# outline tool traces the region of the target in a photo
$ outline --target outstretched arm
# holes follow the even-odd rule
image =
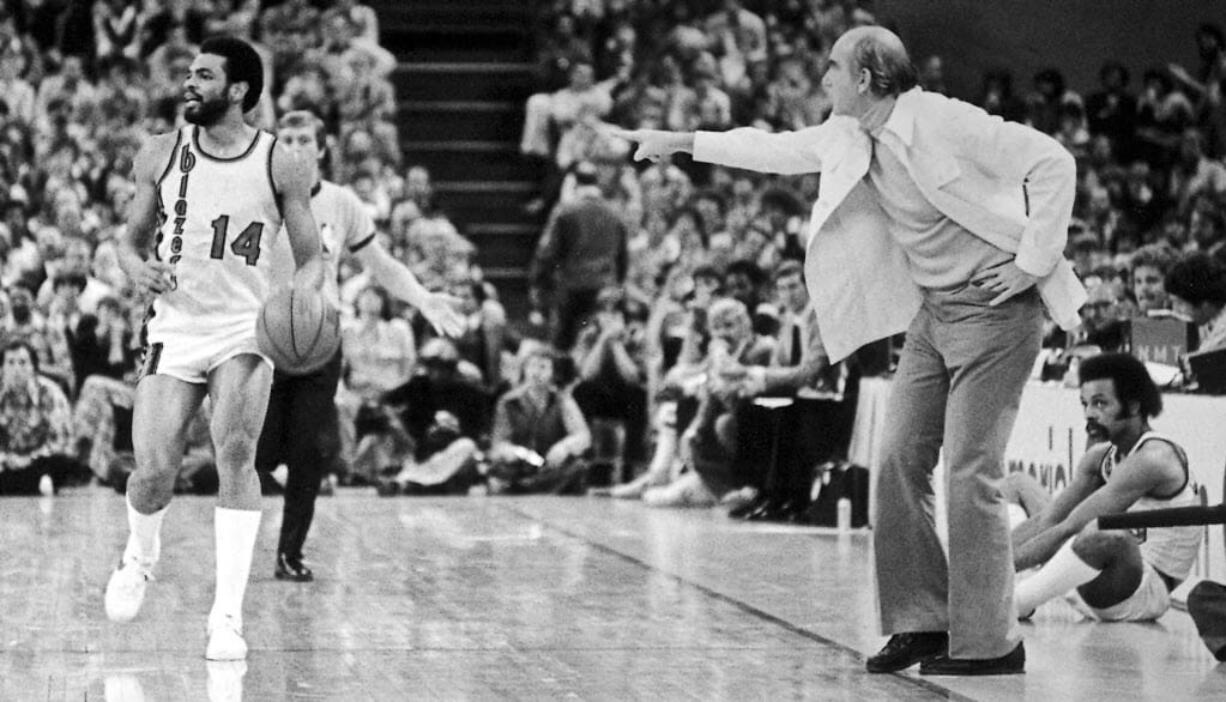
[[[273,147],[272,166],[274,187],[281,200],[282,212],[297,270],[294,276],[294,288],[320,290],[324,281],[324,270],[321,237],[310,206],[310,190],[318,179],[318,166],[315,161],[296,151],[291,150],[278,143]]]
[[[1016,569],[1021,570],[1042,564],[1052,557],[1062,544],[1101,516],[1125,511],[1146,494],[1163,491],[1165,487],[1183,475],[1183,469],[1173,449],[1162,442],[1149,442],[1127,458],[1117,467],[1112,480],[1094,490],[1097,461],[1083,461],[1074,482],[1054,500],[1041,515],[1040,524],[1034,535],[1022,543],[1015,542],[1014,560]]]
[[[749,127],[735,129],[725,132],[671,132],[656,130],[613,131],[613,135],[639,144],[634,158],[656,161],[661,157],[680,152],[693,154],[695,160],[761,172],[792,175],[816,172],[822,170],[822,155],[829,152],[842,130],[842,125],[835,119],[817,126],[795,131],[773,133]]]
[[[454,338],[464,332],[464,319],[457,309],[460,301],[452,296],[430,292],[422,286],[410,269],[390,255],[376,239],[354,253],[365,269],[370,271],[375,280],[393,296],[416,307],[438,332]]]
[[[695,132],[674,132],[662,130],[641,129],[639,130],[617,130],[613,132],[614,136],[636,143],[638,147],[634,154],[634,160],[649,160],[656,163],[662,158],[679,152],[684,153],[693,153]]]

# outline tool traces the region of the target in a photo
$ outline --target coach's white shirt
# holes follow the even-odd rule
[[[880,137],[903,162],[924,196],[942,213],[977,236],[1012,254],[1019,269],[1039,277],[1038,290],[1052,318],[1065,330],[1078,326],[1086,292],[1063,255],[1075,192],[1076,171],[1073,157],[1055,140],[1035,130],[991,116],[975,106],[916,88],[900,95]],[[865,344],[905,331],[918,310],[921,296],[902,248],[889,232],[890,222],[865,180],[872,154],[871,139],[854,117],[834,116],[821,125],[793,132],[770,133],[748,127],[721,133],[697,132],[694,144],[694,160],[758,171],[785,174],[822,172],[820,195],[812,207],[805,265],[806,281],[816,309],[821,337],[832,363],[844,358]]]

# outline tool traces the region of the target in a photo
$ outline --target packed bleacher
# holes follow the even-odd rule
[[[92,4],[8,4],[0,39],[0,145],[2,328],[5,352],[0,492],[27,492],[93,482],[122,489],[133,463],[129,431],[145,301],[136,299],[116,264],[114,240],[131,194],[130,163],[143,136],[181,125],[180,80],[200,41],[219,32],[251,39],[264,57],[270,90],[250,117],[268,130],[284,112],[308,108],[324,120],[328,133],[327,178],[354,189],[379,227],[380,241],[428,287],[456,295],[470,324],[460,339],[442,339],[351,262],[342,262],[345,375],[337,400],[342,448],[328,484],[372,486],[385,495],[594,491],[658,506],[724,506],[745,518],[831,523],[833,508],[807,499],[816,479],[865,479],[845,464],[861,377],[888,374],[898,339],[878,344],[831,369],[822,360],[803,279],[806,221],[821,182],[817,176],[775,177],[676,159],[647,165],[632,163],[630,144],[610,135],[613,128],[794,130],[822,123],[831,109],[820,82],[827,51],[847,27],[877,23],[870,2],[682,2],[562,1],[537,3],[537,92],[525,103],[520,152],[543,167],[540,195],[525,207],[539,215],[542,231],[530,277],[530,315],[512,319],[475,262],[474,247],[436,204],[429,172],[402,156],[395,125],[394,56],[378,43],[378,17],[352,0],[150,4],[111,1]],[[1072,382],[1078,357],[1127,347],[1133,319],[1183,319],[1198,331],[1188,351],[1226,346],[1226,45],[1219,27],[1188,28],[1198,43],[1199,65],[1153,67],[1137,80],[1106,55],[1098,85],[1083,96],[1067,87],[1058,66],[1026,78],[1002,68],[985,74],[981,94],[957,96],[1053,135],[1077,158],[1079,182],[1068,254],[1091,293],[1080,331],[1065,336],[1053,327],[1038,380]],[[188,492],[213,490],[206,423],[200,423],[179,487]],[[914,57],[926,90],[945,91],[941,57]],[[1172,389],[1196,382],[1186,367]]]
[[[892,346],[866,349],[823,380],[795,372],[784,385],[729,381],[755,364],[744,357],[760,339],[791,346],[790,328],[804,327],[805,301],[788,310],[786,260],[803,258],[805,220],[820,183],[815,176],[775,177],[695,163],[684,157],[627,168],[627,144],[610,135],[611,127],[719,131],[745,125],[776,132],[819,124],[830,115],[820,76],[833,39],[852,26],[876,23],[870,2],[797,3],[731,2],[660,4],[546,2],[539,41],[541,90],[526,103],[521,151],[547,165],[541,206],[566,208],[580,181],[595,180],[604,201],[627,220],[626,298],[647,309],[643,385],[650,399],[655,457],[637,481],[611,490],[615,496],[642,496],[651,504],[684,505],[726,502],[735,516],[745,496],[766,490],[777,493],[769,518],[813,519],[805,490],[846,453],[846,412],[836,406],[855,401],[855,377],[888,371]],[[980,94],[958,96],[1006,119],[1025,123],[1053,136],[1076,157],[1078,189],[1067,254],[1090,291],[1080,330],[1068,335],[1049,324],[1044,362],[1034,379],[1076,384],[1077,360],[1102,351],[1129,350],[1144,320],[1174,319],[1193,330],[1181,352],[1218,348],[1223,338],[1226,184],[1223,84],[1226,66],[1221,28],[1208,24],[1189,28],[1201,61],[1196,67],[1154,66],[1136,83],[1123,65],[1104,55],[1098,84],[1083,97],[1068,87],[1058,67],[1040,71],[1024,84],[1008,68],[988,71]],[[567,272],[544,246],[539,287],[554,286],[553,318],[561,324],[555,343],[570,344],[569,320],[589,314],[597,295],[590,268]],[[728,362],[711,314],[715,300],[738,299],[751,320],[753,336],[732,340],[732,373],[717,370]],[[703,412],[687,412],[684,407],[724,404],[740,432],[707,432]],[[914,57],[923,89],[946,92],[941,56]],[[720,454],[737,478],[704,478],[703,452]],[[824,397],[783,411],[766,409],[769,395]],[[1185,363],[1162,381],[1169,390],[1199,387]],[[793,446],[790,437],[832,433],[843,438],[819,449]],[[762,459],[773,448],[777,457],[800,452],[799,467]],[[767,365],[797,363],[805,355],[780,352]]]

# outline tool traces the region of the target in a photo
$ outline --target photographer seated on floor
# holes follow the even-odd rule
[[[390,479],[382,479],[377,486],[380,495],[463,494],[481,479],[476,469],[478,449],[487,434],[489,423],[489,397],[479,377],[469,376],[460,371],[461,360],[455,344],[448,339],[436,338],[425,343],[419,353],[419,365],[422,370],[407,383],[383,396],[384,404],[396,409],[387,426],[395,432],[407,434],[405,441],[412,444],[411,455],[400,459],[400,471]]]

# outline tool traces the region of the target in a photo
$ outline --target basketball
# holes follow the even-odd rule
[[[307,374],[319,369],[333,357],[340,343],[340,313],[318,292],[304,292],[290,288],[278,292],[265,302],[258,317],[256,333],[259,350],[273,361],[276,370],[293,375]]]

